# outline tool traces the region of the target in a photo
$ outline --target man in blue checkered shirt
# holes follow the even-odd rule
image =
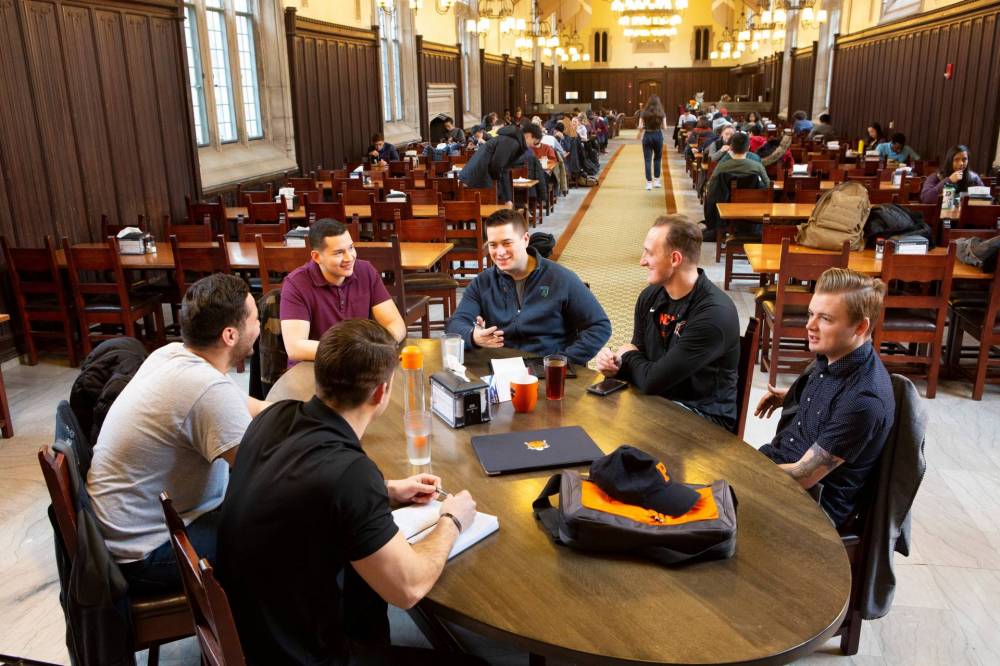
[[[849,270],[836,268],[825,271],[818,281],[808,309],[807,335],[810,350],[817,355],[815,363],[789,389],[779,390],[771,385],[757,407],[755,415],[768,417],[778,408],[784,409],[774,440],[759,449],[808,490],[822,481],[821,505],[838,528],[856,514],[858,496],[869,474],[875,467],[894,420],[895,405],[890,377],[871,342],[871,333],[881,311],[885,288],[881,281]]]

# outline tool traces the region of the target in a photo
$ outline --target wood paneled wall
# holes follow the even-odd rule
[[[481,48],[480,57],[481,105],[483,116],[492,111],[501,114],[508,107],[507,92],[506,57],[488,54]]]
[[[656,85],[665,109],[672,118],[677,107],[684,104],[698,92],[705,91],[705,100],[717,100],[723,93],[735,94],[735,78],[729,68],[666,68],[591,69],[568,69],[560,71],[560,102],[565,102],[564,91],[578,91],[580,102],[591,102],[594,89],[607,91],[607,99],[595,101],[594,106],[604,106],[630,113],[645,99],[640,93],[640,86],[645,91],[652,85]]]
[[[978,172],[986,173],[995,152],[1000,119],[1000,3],[996,0],[977,0],[887,24],[837,40],[831,86],[831,113],[834,122],[843,134],[852,138],[861,136],[867,124],[877,120],[885,127],[906,134],[908,141],[923,157],[942,157],[951,145],[962,142],[971,149],[971,167]],[[943,75],[949,62],[954,66],[954,77],[947,81]]]
[[[516,99],[513,104],[512,113],[517,107],[521,107],[524,114],[530,118],[532,114],[532,106],[535,102],[534,73],[534,65],[530,62],[525,63],[518,57],[515,68],[516,84],[515,88],[516,94]]]
[[[41,246],[44,235],[65,236],[76,242],[96,240],[100,233],[100,216],[107,213],[114,221],[134,222],[141,213],[157,231],[164,215],[183,216],[185,195],[195,196],[198,190],[198,174],[178,3],[167,0],[121,3],[81,0],[71,4],[56,0],[0,0],[0,232],[18,246]]]
[[[325,168],[339,168],[348,160],[361,159],[372,134],[382,130],[382,98],[377,27],[367,30],[337,25],[297,16],[295,8],[287,8],[285,16],[292,93],[296,154],[300,170],[306,172],[321,166]]]
[[[816,44],[814,41],[811,46],[792,50],[790,101],[789,113],[793,114],[799,110],[805,111],[810,118],[812,114],[812,102],[815,79],[815,60]]]
[[[772,118],[776,116],[778,110],[783,64],[783,57],[781,53],[777,53],[761,61],[761,93],[765,102],[771,102],[771,112]]]
[[[764,59],[760,59],[755,63],[751,63],[732,68],[731,72],[734,79],[731,83],[733,93],[747,96],[749,102],[770,103],[771,107],[770,114],[776,110],[778,93],[780,86],[781,54]]]
[[[455,105],[449,114],[455,122],[457,127],[463,127],[463,114],[459,111],[464,108],[460,46],[440,44],[425,41],[419,34],[416,39],[418,54],[418,84],[422,97],[420,101],[420,125],[422,137],[427,140],[431,139],[429,127],[430,120],[427,102],[427,92],[429,84],[447,84],[455,86]]]

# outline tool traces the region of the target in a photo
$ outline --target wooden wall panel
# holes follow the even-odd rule
[[[978,0],[948,7],[887,24],[837,40],[831,86],[831,114],[837,127],[849,138],[859,137],[873,120],[907,135],[908,141],[923,157],[942,157],[951,145],[964,142],[971,149],[971,167],[978,172],[987,172],[995,153],[1000,120],[1000,57],[1000,4],[997,0]],[[950,63],[954,65],[954,77],[949,80],[944,79],[945,66]]]
[[[457,88],[461,83],[459,78],[460,66],[459,48],[455,46],[427,42],[423,42],[421,53],[425,75],[427,83],[455,84]]]
[[[815,76],[815,41],[813,46],[801,49],[793,49],[789,113],[792,114],[799,110],[805,111],[808,117],[812,117],[812,104]]]
[[[295,8],[287,8],[285,16],[291,78],[296,154],[300,170],[309,171],[318,168],[340,168],[345,161],[361,159],[373,133],[382,131],[381,83],[377,29],[365,30],[337,25],[297,16]]]
[[[532,63],[526,63],[518,59],[517,76],[517,99],[514,108],[520,106],[525,115],[530,118],[532,115],[532,109],[535,102],[534,73],[534,67]]]
[[[163,215],[183,215],[185,195],[197,196],[197,163],[189,108],[179,6],[173,2],[154,0],[112,3],[101,0],[0,0],[0,159],[3,163],[4,214],[0,216],[0,232],[20,246],[40,246],[45,234],[77,241],[97,239],[100,216],[105,213],[115,222],[134,222],[139,214],[146,216],[156,230]]]
[[[730,68],[671,68],[658,68],[604,69],[570,69],[560,71],[560,102],[565,102],[564,90],[577,90],[581,102],[591,102],[595,107],[602,106],[623,111],[630,115],[644,99],[640,93],[640,88],[644,82],[655,82],[660,90],[661,99],[669,117],[673,117],[677,107],[684,104],[698,92],[705,91],[705,100],[715,100],[725,93],[733,94],[736,84],[736,77]],[[607,90],[607,100],[592,101],[593,90]]]
[[[481,91],[481,107],[484,116],[490,112],[496,112],[502,115],[503,111],[508,108],[507,89],[507,69],[506,58],[491,55],[480,49],[481,67],[480,71]]]
[[[667,68],[666,92],[662,100],[670,118],[674,116],[678,107],[683,105],[698,92],[704,92],[706,101],[716,101],[724,94],[733,94],[735,83],[730,68],[712,67],[693,67],[691,68]]]

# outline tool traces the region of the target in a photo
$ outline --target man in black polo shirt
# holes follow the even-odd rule
[[[607,377],[616,377],[630,382],[643,393],[661,395],[731,431],[735,430],[737,381],[740,350],[739,319],[734,303],[698,268],[702,239],[700,228],[682,215],[668,215],[658,218],[645,238],[640,265],[648,270],[648,286],[637,299],[632,343],[622,346],[616,353],[605,347],[597,356],[597,369]]]
[[[845,269],[833,268],[821,274],[810,303],[807,329],[809,349],[817,355],[815,363],[789,389],[781,390],[771,386],[756,408],[756,415],[768,417],[778,408],[784,409],[774,440],[759,449],[807,489],[822,481],[821,505],[838,528],[854,515],[858,496],[870,472],[875,466],[893,424],[895,408],[891,379],[871,342],[871,330],[881,311],[886,286],[879,280]]]
[[[443,501],[437,527],[428,537],[411,547],[393,521],[389,503],[430,502],[440,484],[440,478],[424,473],[399,481],[387,481],[363,450],[360,439],[369,425],[388,406],[398,354],[396,340],[380,325],[367,319],[345,321],[323,333],[315,358],[316,395],[307,403],[291,400],[275,403],[249,425],[229,480],[218,536],[218,573],[228,596],[246,657],[249,664],[337,664],[470,663],[464,655],[451,659],[427,651],[389,646],[385,602],[408,609],[426,595],[440,575],[456,537],[475,519],[475,503],[466,490]],[[343,574],[343,589],[337,584]]]

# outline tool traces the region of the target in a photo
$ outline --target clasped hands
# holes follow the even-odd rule
[[[626,352],[633,351],[638,351],[637,347],[631,344],[621,345],[617,352],[612,352],[610,348],[603,348],[598,354],[596,358],[596,365],[598,370],[606,377],[613,377],[621,370],[621,358]]]
[[[485,321],[481,316],[477,316],[472,334],[473,340],[476,346],[486,348],[499,348],[503,347],[504,341],[504,332],[496,326],[487,327]]]

